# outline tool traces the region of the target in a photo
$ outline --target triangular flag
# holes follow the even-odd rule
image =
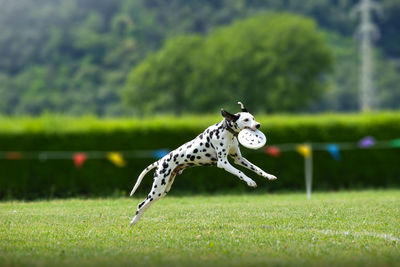
[[[165,149],[158,149],[160,150],[155,150],[153,153],[153,157],[157,159],[161,159],[162,158],[169,153],[169,150]]]
[[[123,167],[127,164],[126,163],[121,153],[117,152],[111,152],[107,154],[107,158],[114,164],[119,167]]]
[[[280,149],[278,147],[274,146],[267,146],[264,151],[268,154],[274,157],[279,157],[281,153]]]
[[[400,147],[400,139],[397,139],[390,141],[390,145],[393,147]]]
[[[73,158],[74,164],[76,168],[81,168],[84,164],[87,159],[87,157],[86,153],[75,153],[73,156]]]
[[[341,157],[338,145],[334,144],[328,144],[326,147],[327,150],[336,161],[337,159],[337,161],[341,159]]]
[[[366,136],[368,137],[365,137],[358,142],[359,147],[362,148],[366,148],[371,147],[375,144],[375,140],[374,137],[370,136]]]
[[[310,157],[311,155],[311,148],[310,146],[306,144],[301,144],[303,145],[299,145],[296,147],[296,151],[305,157]]]

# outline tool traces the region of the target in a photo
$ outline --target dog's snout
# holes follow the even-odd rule
[[[255,126],[258,130],[260,128],[260,124],[256,124],[257,125]]]

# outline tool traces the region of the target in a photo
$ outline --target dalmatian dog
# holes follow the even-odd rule
[[[255,119],[253,115],[249,113],[242,103],[238,102],[241,106],[241,113],[232,114],[221,108],[221,113],[223,117],[222,121],[209,127],[195,138],[172,151],[159,160],[153,163],[143,170],[130,194],[132,196],[140,184],[145,175],[154,168],[157,168],[154,174],[154,181],[151,190],[146,199],[139,204],[136,213],[130,224],[132,226],[137,223],[143,214],[154,202],[163,197],[168,193],[177,174],[181,174],[184,169],[195,166],[208,166],[215,165],[236,176],[247,183],[251,187],[257,187],[256,183],[242,172],[231,165],[228,160],[228,156],[232,157],[235,163],[245,167],[270,180],[278,179],[273,175],[269,174],[242,157],[239,147],[237,136],[240,131],[247,128],[253,130],[259,129],[260,125]]]

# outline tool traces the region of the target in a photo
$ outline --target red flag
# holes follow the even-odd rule
[[[270,155],[274,157],[279,157],[281,153],[280,149],[278,147],[274,146],[269,146],[265,148],[265,152]]]
[[[74,164],[76,168],[81,168],[87,159],[87,155],[84,153],[75,153],[73,157]]]

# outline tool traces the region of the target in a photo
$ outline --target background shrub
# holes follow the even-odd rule
[[[77,118],[54,116],[43,116],[38,118],[0,118],[0,145],[3,155],[5,151],[33,152],[38,151],[71,151],[71,159],[48,160],[43,159],[0,160],[0,198],[24,198],[28,199],[54,197],[91,196],[103,196],[127,194],[133,186],[140,172],[155,160],[151,158],[127,158],[127,166],[120,169],[105,159],[89,159],[80,170],[75,168],[72,159],[72,153],[80,151],[114,151],[153,150],[164,148],[173,149],[196,136],[208,126],[221,120],[220,116],[159,117],[145,120],[117,119],[99,119],[92,117]],[[323,142],[339,142],[350,141],[356,143],[368,134],[379,140],[392,140],[400,137],[400,113],[381,113],[365,115],[337,115],[331,114],[311,116],[255,116],[262,125],[261,129],[267,136],[269,145],[278,145],[284,143]],[[400,149],[362,149],[341,151],[342,160],[336,161],[325,151],[314,151],[314,189],[334,190],[343,188],[390,187],[400,186]],[[262,149],[256,151],[242,148],[242,152],[245,157],[268,172],[277,175],[278,181],[270,182],[246,170],[244,171],[257,182],[258,187],[255,191],[260,192],[282,190],[304,190],[303,158],[296,152],[286,152],[276,159],[263,153]],[[215,167],[189,168],[176,179],[171,193],[184,192],[196,193],[230,191],[254,191],[236,177]],[[150,173],[143,181],[138,192],[143,195],[149,191],[153,179]]]

